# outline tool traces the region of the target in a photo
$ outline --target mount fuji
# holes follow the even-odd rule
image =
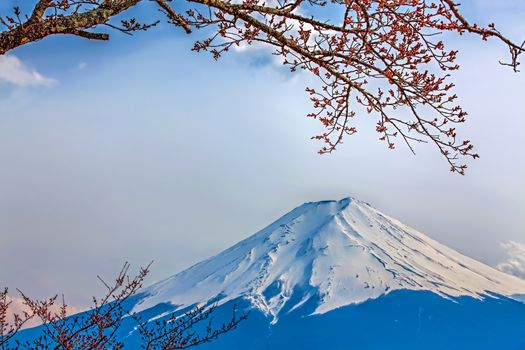
[[[373,208],[368,204],[352,198],[346,198],[339,201],[326,201],[303,204],[260,231],[219,254],[145,289],[134,307],[135,312],[161,312],[183,310],[195,304],[218,303],[226,314],[235,303],[251,313],[238,330],[209,345],[212,349],[294,349],[445,349],[525,349],[525,305],[517,301],[525,292],[525,281],[501,272],[457,252]]]
[[[341,200],[304,203],[265,228],[228,249],[177,274],[142,290],[135,298],[130,308],[147,319],[167,317],[174,312],[181,313],[195,305],[217,304],[216,319],[229,319],[233,306],[248,314],[248,319],[242,322],[237,329],[202,347],[206,349],[425,349],[486,349],[525,350],[525,304],[519,301],[525,294],[525,281],[497,270],[448,248],[423,234],[380,212],[368,204],[353,198],[346,198]],[[125,331],[130,349],[134,347],[133,328]]]

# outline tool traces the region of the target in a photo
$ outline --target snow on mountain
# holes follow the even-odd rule
[[[478,299],[499,295],[508,296],[525,293],[525,281],[501,272],[457,252],[394,219],[383,214],[366,203],[352,198],[346,198],[339,201],[326,201],[303,204],[260,231],[219,254],[144,290],[145,297],[135,306],[135,311],[146,310],[160,303],[168,302],[180,309],[198,303],[206,303],[212,300],[222,304],[238,298],[244,298],[276,323],[281,311],[286,304],[288,310],[299,307],[314,297],[319,300],[314,314],[322,314],[345,305],[360,303],[370,299],[375,299],[394,290],[416,290],[431,291],[445,298],[463,296],[469,296]]]

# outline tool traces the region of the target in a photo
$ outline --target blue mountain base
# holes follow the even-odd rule
[[[320,315],[310,315],[318,303],[316,298],[311,299],[299,308],[292,311],[282,310],[277,324],[271,324],[272,319],[252,307],[244,299],[238,299],[219,306],[213,313],[213,325],[218,326],[222,323],[231,320],[234,308],[239,313],[248,313],[248,319],[240,323],[239,327],[211,342],[197,347],[203,350],[229,350],[233,349],[252,350],[291,350],[295,349],[310,350],[326,349],[331,350],[466,350],[525,350],[525,304],[501,296],[487,297],[483,300],[465,297],[447,299],[431,292],[402,290],[392,292],[377,299],[368,301],[361,304],[342,307]],[[140,340],[133,328],[135,324],[130,320],[126,320],[119,332],[120,336],[126,339],[125,349],[140,349]],[[139,314],[145,320],[174,309],[171,304],[160,304]],[[39,327],[23,331],[19,339],[29,339],[38,335]],[[140,300],[140,295],[130,301],[129,306]]]
[[[405,290],[393,292],[375,300],[371,300],[361,304],[343,307],[321,315],[305,316],[304,311],[311,311],[313,305],[308,305],[280,318],[276,324],[271,325],[270,320],[258,311],[252,309],[247,320],[240,324],[238,329],[201,348],[210,350],[239,349],[268,350],[316,349],[375,350],[419,350],[423,349],[428,350],[525,350],[525,304],[503,297],[480,300],[469,297],[456,298],[449,300],[430,292]],[[225,319],[230,318],[233,303],[222,305],[216,316]],[[242,302],[236,300],[237,306]]]

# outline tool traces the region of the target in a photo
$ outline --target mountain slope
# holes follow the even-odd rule
[[[453,298],[463,296],[481,300],[491,296],[508,296],[525,293],[525,281],[503,273],[459,253],[383,214],[364,202],[351,198],[338,201],[325,201],[305,204],[293,210],[259,232],[217,255],[144,290],[144,296],[133,309],[138,312],[149,309],[160,303],[170,303],[178,310],[199,303],[207,303],[212,300],[221,304],[240,299],[246,300],[275,324],[283,315],[314,301],[310,314],[323,314],[341,307],[375,299],[396,290],[429,291],[444,298]]]
[[[421,350],[495,350],[525,350],[525,303],[516,300],[525,294],[525,281],[503,273],[454,251],[356,199],[348,198],[342,200],[307,203],[293,210],[262,230],[219,254],[143,290],[129,299],[124,308],[135,311],[142,320],[160,321],[185,312],[197,304],[218,305],[212,315],[214,326],[230,320],[234,309],[250,316],[238,328],[199,348],[210,350],[242,349],[253,350],[327,349],[332,350]],[[141,340],[135,321],[128,317],[116,334],[125,341],[125,349],[140,349]],[[36,339],[42,331],[41,326],[21,332],[19,340]]]

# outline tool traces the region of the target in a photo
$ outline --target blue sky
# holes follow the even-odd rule
[[[302,202],[354,196],[367,201],[387,213],[466,254],[493,265],[504,261],[509,241],[525,242],[525,141],[521,134],[525,124],[523,104],[525,73],[516,74],[498,64],[498,59],[506,58],[506,49],[495,43],[482,43],[478,38],[447,36],[452,48],[459,48],[462,69],[454,75],[458,96],[471,117],[461,130],[477,145],[482,159],[472,162],[465,178],[449,173],[447,164],[431,146],[417,147],[416,157],[400,144],[396,151],[388,151],[374,131],[375,120],[365,115],[357,119],[359,133],[348,139],[334,155],[319,156],[316,152],[320,146],[309,138],[320,130],[317,122],[304,118],[310,107],[304,86],[315,83],[309,75],[291,74],[276,65],[266,51],[232,53],[215,63],[210,56],[189,51],[200,33],[188,37],[176,28],[163,26],[131,37],[114,32],[111,42],[93,42],[71,37],[54,37],[15,50],[0,60],[0,267],[0,282],[40,296],[63,291],[74,304],[82,304],[99,289],[95,274],[112,275],[126,260],[137,266],[155,260],[151,281],[166,277],[246,237]],[[497,22],[502,31],[518,39],[525,37],[525,0],[498,2],[486,0],[464,3],[466,13],[480,23]]]

